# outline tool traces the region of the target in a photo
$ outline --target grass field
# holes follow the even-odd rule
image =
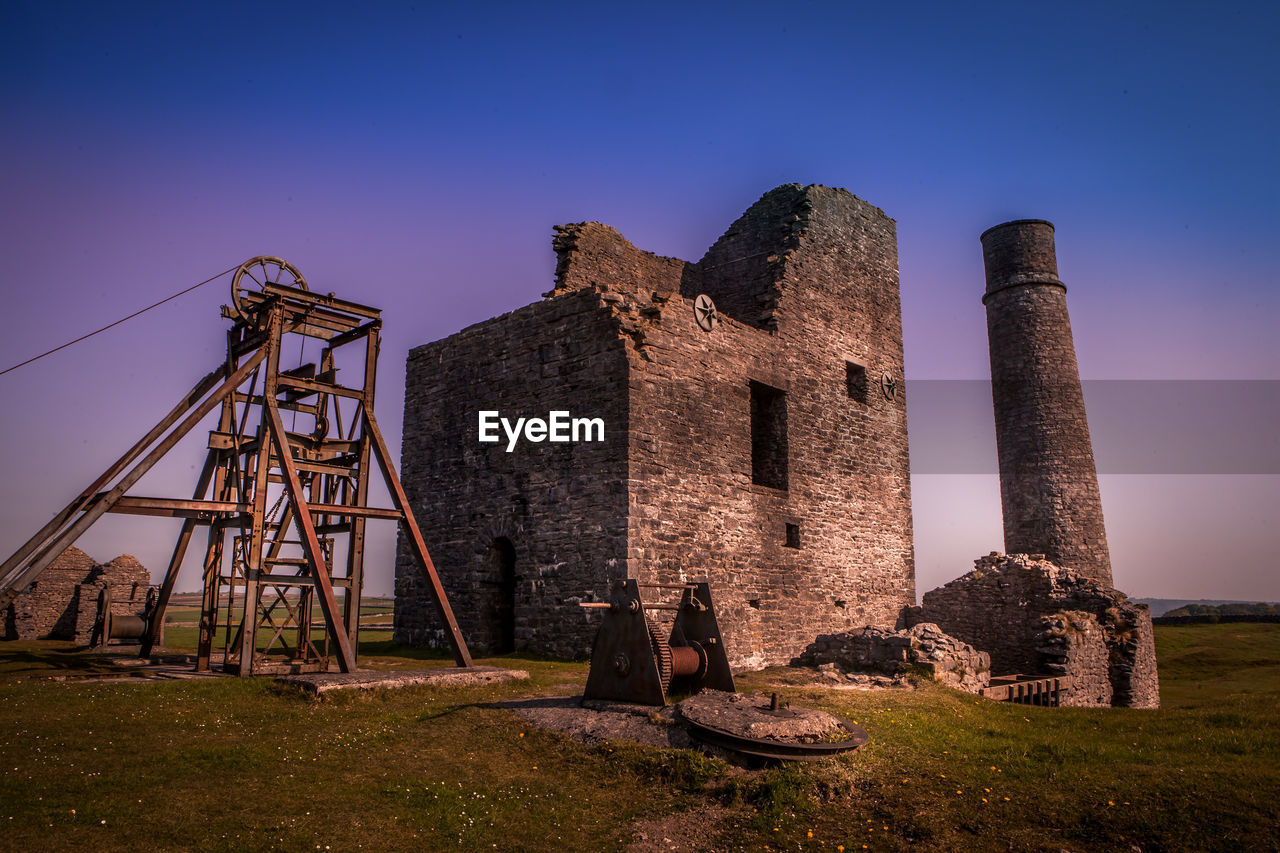
[[[733,850],[1277,850],[1280,843],[1280,624],[1222,624],[1156,628],[1164,707],[1159,711],[1031,708],[994,703],[927,684],[917,692],[837,692],[806,686],[803,672],[780,669],[743,676],[739,689],[778,690],[792,700],[848,716],[869,730],[872,741],[860,751],[820,763],[747,771],[691,753],[616,744],[586,748],[558,734],[534,730],[491,703],[519,696],[580,692],[586,665],[514,657],[483,662],[529,669],[532,681],[480,689],[406,689],[315,701],[267,680],[220,679],[163,683],[83,683],[72,677],[101,666],[62,643],[0,644],[0,848],[18,851],[83,849],[317,850],[614,850],[631,844],[637,819],[682,849]],[[431,655],[375,641],[362,644],[362,664],[411,667]]]

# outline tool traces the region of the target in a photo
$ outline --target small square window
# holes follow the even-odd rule
[[[865,366],[852,362],[846,362],[846,385],[848,397],[864,404],[868,403],[868,386]]]
[[[798,524],[787,523],[785,526],[785,547],[798,549],[801,547],[800,542],[800,529]]]

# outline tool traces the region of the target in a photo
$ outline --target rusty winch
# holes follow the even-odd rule
[[[634,580],[621,580],[612,583],[609,602],[581,603],[582,607],[604,610],[604,618],[595,639],[584,698],[663,706],[671,694],[692,694],[704,688],[734,692],[734,684],[707,583],[641,584]],[[641,597],[640,589],[681,590],[678,604],[646,604]],[[653,615],[664,611],[676,614],[668,632]]]
[[[113,613],[111,586],[102,586],[97,603],[97,611],[89,645],[95,648],[105,648],[113,640],[142,643],[147,635],[151,621],[155,616],[158,594],[157,588],[152,587],[148,593],[143,613]]]

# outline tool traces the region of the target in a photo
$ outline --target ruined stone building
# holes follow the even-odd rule
[[[695,263],[641,252],[608,225],[583,223],[557,228],[555,285],[543,300],[410,351],[407,370],[401,474],[461,629],[474,648],[494,653],[518,647],[555,655],[587,654],[598,622],[578,602],[605,598],[611,579],[634,578],[646,583],[709,579],[733,665],[743,667],[787,662],[820,632],[866,625],[893,627],[915,595],[896,226],[882,211],[841,189],[786,184],[765,194]],[[422,585],[402,554],[397,566],[395,632],[400,641],[431,641],[437,631]],[[498,418],[559,419],[565,441],[554,441],[554,423],[529,430],[512,442]],[[493,442],[480,441],[483,412],[490,412]]]
[[[557,228],[555,285],[543,300],[413,350],[408,358],[402,472],[414,509],[467,642],[488,653],[523,648],[558,656],[586,655],[598,622],[578,603],[603,599],[614,578],[659,583],[708,580],[733,667],[891,656],[894,665],[919,659],[965,689],[981,689],[993,673],[1067,677],[1063,704],[1157,707],[1159,700],[1150,612],[1113,589],[1097,479],[1062,282],[1058,280],[1053,225],[1038,219],[1005,223],[983,233],[987,311],[1006,552],[979,559],[973,571],[914,602],[914,569],[896,234],[892,219],[842,189],[788,184],[766,193],[695,263],[645,253],[604,224],[584,223]],[[400,642],[439,642],[425,589],[402,551],[397,567],[395,633]]]
[[[30,639],[45,638],[71,640],[83,644],[89,643],[97,611],[99,593],[105,585],[111,587],[112,613],[123,615],[137,613],[143,609],[151,586],[150,573],[134,556],[126,554],[100,565],[79,548],[69,547],[24,591],[6,609],[4,639]]]

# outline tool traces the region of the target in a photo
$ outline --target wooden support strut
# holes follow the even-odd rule
[[[227,377],[214,393],[207,396],[110,491],[100,496],[89,499],[80,516],[71,526],[49,542],[0,594],[0,606],[6,606],[25,585],[35,578],[69,547],[99,518],[104,514],[161,458],[188,432],[244,380],[251,370],[261,361],[263,354],[259,353],[252,357]],[[176,408],[162,423],[181,416],[188,408]],[[107,472],[123,468],[132,457],[127,455]],[[63,520],[63,525],[76,513],[74,508]],[[216,372],[225,376],[225,367]],[[98,480],[111,479],[106,474]],[[158,434],[154,428],[149,437]]]
[[[437,614],[445,628],[458,667],[469,667],[473,665],[470,654],[456,621],[401,484],[392,466],[387,448],[372,411],[365,407],[363,414],[367,436],[373,441],[373,448],[394,504],[403,515],[403,521],[411,549],[432,592]]]
[[[269,397],[266,401],[266,412],[268,416],[268,426],[278,454],[280,469],[284,474],[286,487],[293,510],[294,521],[301,538],[320,597],[321,607],[329,634],[338,647],[339,666],[342,672],[353,672],[356,668],[355,654],[344,625],[340,623],[337,606],[325,561],[297,472],[293,464],[290,448],[285,438],[286,433],[275,401]]]

